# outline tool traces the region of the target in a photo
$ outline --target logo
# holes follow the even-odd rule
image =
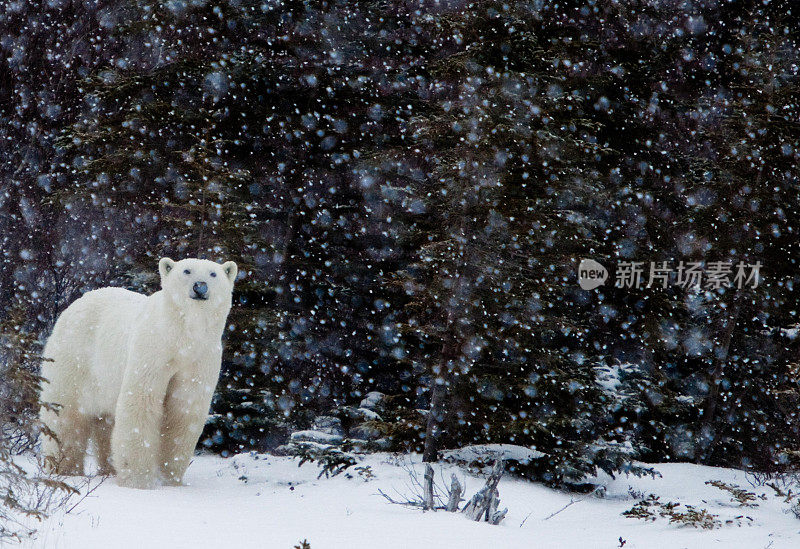
[[[578,267],[578,278],[579,286],[585,290],[591,290],[603,285],[608,278],[608,272],[604,266],[594,260],[588,259],[582,259]]]
[[[730,261],[678,261],[676,266],[674,261],[650,261],[648,270],[644,261],[619,261],[616,266],[614,287],[619,288],[633,288],[638,289],[656,287],[665,288],[672,286],[698,291],[707,290],[716,291],[726,288],[757,288],[762,279],[761,274],[762,265],[759,260],[752,264],[741,260],[737,263]],[[590,259],[581,259],[578,268],[578,280],[580,288],[587,290],[593,290],[604,284],[609,277],[608,272],[602,264]]]

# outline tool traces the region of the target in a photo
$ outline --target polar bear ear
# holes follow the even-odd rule
[[[175,267],[175,262],[169,258],[165,257],[159,260],[159,271],[162,281],[167,275]]]
[[[237,276],[238,270],[236,263],[232,261],[228,261],[222,265],[223,270],[231,283],[233,284]]]

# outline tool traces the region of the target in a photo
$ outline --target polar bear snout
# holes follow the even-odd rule
[[[206,282],[200,281],[196,281],[193,286],[193,292],[192,299],[204,300],[208,299],[208,286]]]

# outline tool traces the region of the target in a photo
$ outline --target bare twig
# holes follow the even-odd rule
[[[81,495],[73,505],[66,510],[65,514],[69,514],[81,503],[100,487],[106,479],[108,477],[102,476],[98,477],[91,477],[86,480],[85,487],[87,488],[86,492],[82,493]],[[93,479],[100,479],[97,483],[92,486],[91,483]]]
[[[579,503],[585,500],[587,498],[583,498],[576,500],[573,498],[571,498],[569,503],[568,503],[558,510],[549,515],[543,519],[541,520],[547,520],[553,517],[562,512],[572,505],[576,503]]]
[[[383,490],[378,489],[378,493],[388,501],[392,504],[409,506],[416,507],[422,507],[423,503],[419,501],[415,501],[407,498],[403,501],[396,500],[391,497],[382,491]]]

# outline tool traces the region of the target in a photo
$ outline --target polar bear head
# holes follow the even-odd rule
[[[226,314],[231,305],[231,297],[234,283],[238,270],[235,262],[229,261],[221,265],[212,261],[192,258],[184,259],[176,262],[169,258],[164,257],[159,262],[159,269],[162,289],[176,306],[183,308],[199,308],[217,310]]]

